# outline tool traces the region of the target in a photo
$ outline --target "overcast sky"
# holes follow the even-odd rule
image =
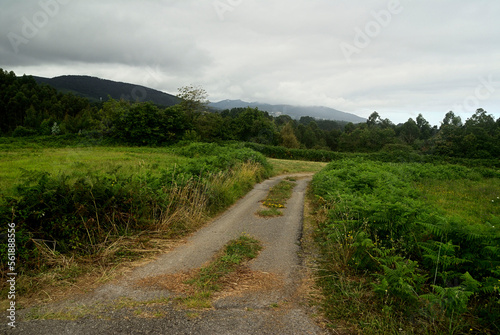
[[[191,84],[202,86],[208,92],[210,101],[229,99],[302,105],[322,105],[367,117],[374,111],[396,123],[403,122],[422,113],[427,120],[437,125],[451,109],[465,121],[478,108],[484,108],[497,119],[500,115],[500,0],[206,0],[121,1],[115,0],[0,0],[0,67],[18,75],[27,74],[50,77],[68,74],[88,75],[147,86],[176,95],[179,87]]]

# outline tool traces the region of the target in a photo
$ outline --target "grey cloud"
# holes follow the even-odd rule
[[[377,16],[387,10],[390,0],[259,0],[229,1],[225,0],[101,1],[67,0],[28,43],[19,45],[19,52],[14,52],[6,34],[14,31],[22,36],[23,17],[30,19],[41,9],[39,0],[5,0],[0,13],[0,67],[40,75],[82,74],[105,76],[109,79],[150,84],[154,88],[174,93],[178,87],[192,83],[205,86],[212,100],[238,98],[265,102],[324,105],[367,117],[375,109],[396,117],[395,122],[403,122],[419,111],[432,115],[432,122],[437,123],[448,110],[474,93],[481,77],[492,75],[496,78],[495,90],[487,99],[479,100],[478,107],[487,107],[500,118],[500,45],[500,24],[497,19],[500,12],[500,3],[492,1],[444,0],[438,2],[427,0],[400,0],[402,11],[391,16],[370,39],[366,46],[359,47],[349,63],[340,47],[341,43],[354,45],[357,32],[365,32],[367,25],[377,29]],[[223,14],[215,8],[217,4],[225,5]]]

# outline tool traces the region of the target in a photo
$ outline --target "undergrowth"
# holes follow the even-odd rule
[[[381,163],[358,158],[329,163],[325,169],[314,177],[312,185],[315,198],[318,227],[318,238],[323,250],[322,270],[319,282],[325,293],[324,310],[336,328],[363,334],[395,333],[420,334],[442,333],[451,334],[479,333],[490,334],[499,333],[500,327],[500,209],[497,199],[500,185],[498,170],[483,168],[475,169],[458,165],[411,163]],[[452,186],[457,183],[468,187]]]
[[[199,158],[151,173],[147,171],[140,174],[122,173],[119,168],[114,171],[89,169],[69,170],[53,173],[34,171],[25,174],[22,180],[15,188],[15,195],[4,195],[1,200],[0,217],[3,222],[14,222],[16,226],[16,261],[19,278],[34,278],[42,273],[59,272],[86,264],[104,266],[116,263],[121,259],[134,259],[142,255],[141,249],[150,247],[147,237],[135,247],[127,242],[136,240],[135,236],[156,236],[166,239],[184,235],[196,229],[210,217],[225,209],[251,189],[255,183],[269,176],[272,168],[261,154],[245,148],[193,143],[178,146],[169,150],[169,155]],[[36,281],[30,279],[26,285],[19,284],[18,292],[27,294],[38,289]],[[1,268],[6,270],[7,248],[4,244],[0,252]]]

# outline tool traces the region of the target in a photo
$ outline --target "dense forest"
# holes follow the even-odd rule
[[[136,103],[128,101],[110,99],[104,102],[91,102],[87,99],[68,93],[62,93],[45,84],[39,84],[30,76],[17,77],[14,72],[8,72],[0,69],[0,136],[11,136],[15,137],[45,135],[78,134],[84,136],[106,138],[112,141],[134,145],[163,145],[185,140],[213,142],[233,140],[295,148],[318,149],[345,152],[375,152],[389,146],[406,146],[422,153],[471,158],[494,158],[500,156],[500,118],[496,120],[483,109],[479,109],[464,122],[451,111],[446,114],[439,127],[433,126],[421,115],[402,124],[396,125],[387,119],[383,119],[377,112],[372,113],[366,122],[357,124],[326,120],[318,120],[304,115],[297,121],[287,115],[273,116],[266,112],[251,108],[237,108],[216,112],[207,109],[206,93],[198,88],[185,88],[181,91],[179,104],[167,107],[155,105],[149,102]]]

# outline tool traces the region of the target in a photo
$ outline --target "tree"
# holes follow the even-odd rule
[[[463,145],[466,156],[470,157],[483,158],[495,157],[499,156],[500,146],[498,143],[498,132],[497,125],[493,116],[488,114],[484,109],[479,109],[465,122],[464,131]]]
[[[411,118],[401,126],[400,132],[400,136],[407,144],[412,145],[420,136],[420,131],[417,123]]]
[[[421,115],[423,114],[419,114],[416,119],[416,123],[419,129],[420,133],[420,139],[425,140],[429,139],[432,135],[432,129],[429,122]]]
[[[275,118],[275,123],[277,127],[281,127],[285,125],[290,122],[295,123],[295,121],[288,115],[280,115],[276,117]]]
[[[115,104],[115,106],[118,110],[113,113],[116,117],[113,128],[113,135],[122,141],[136,145],[158,145],[174,141],[181,138],[187,128],[184,112],[179,105],[169,107],[165,109],[161,109],[149,102],[144,103],[136,103],[131,105]]]
[[[195,129],[198,134],[202,140],[211,142],[221,140],[230,139],[230,132],[224,126],[224,120],[220,113],[207,113],[199,116],[196,122]]]
[[[236,116],[231,123],[231,129],[238,139],[244,141],[250,141],[265,144],[274,144],[276,129],[273,119],[267,112],[261,111],[257,108],[253,108],[247,107],[248,108],[238,110]]]
[[[450,111],[445,116],[442,122],[438,133],[432,140],[434,144],[434,148],[435,152],[442,155],[453,156],[464,156],[464,147],[462,144],[464,137],[462,123],[461,118]]]
[[[367,122],[366,122],[369,127],[373,127],[379,125],[382,121],[380,116],[376,111],[372,113],[367,120]]]
[[[441,127],[446,126],[453,126],[458,127],[462,126],[462,122],[460,117],[455,115],[453,112],[454,111],[449,111],[445,116],[442,122],[442,123]]]
[[[299,148],[300,144],[296,137],[294,133],[294,130],[292,126],[292,122],[290,121],[282,128],[280,133],[281,137],[281,145],[288,148]]]
[[[180,99],[180,105],[191,123],[195,123],[194,122],[197,116],[206,111],[209,102],[207,93],[202,87],[190,85],[179,88],[177,97]]]

